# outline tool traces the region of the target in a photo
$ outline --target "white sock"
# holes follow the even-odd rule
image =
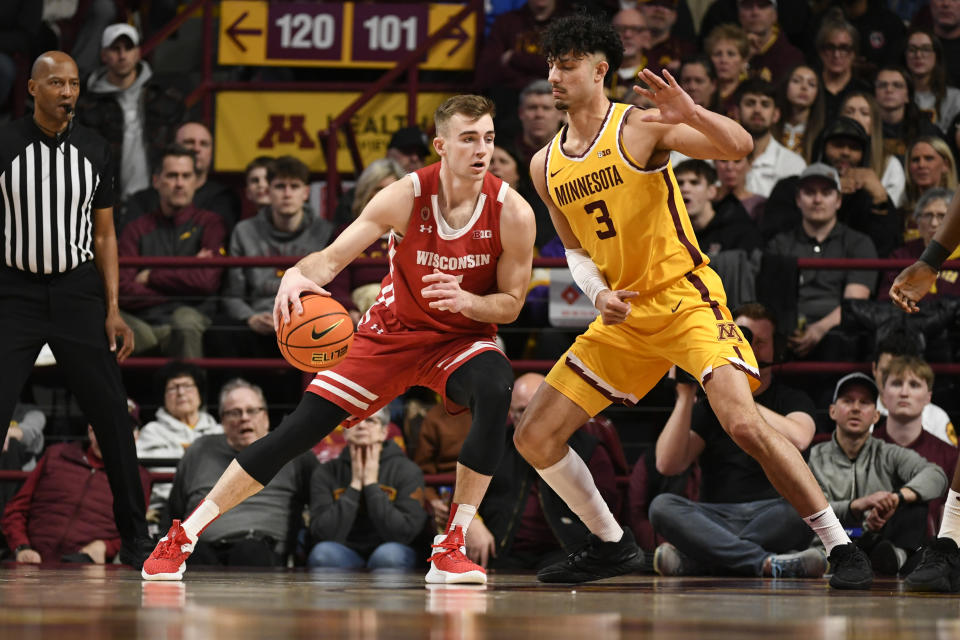
[[[948,492],[944,509],[943,518],[939,530],[938,537],[948,537],[952,539],[960,546],[960,493],[951,488]]]
[[[453,530],[455,526],[460,526],[465,537],[469,526],[473,520],[477,510],[477,506],[466,504],[458,504],[457,509],[450,524],[449,531]]]
[[[803,518],[820,539],[824,546],[827,555],[829,555],[834,547],[850,543],[851,541],[838,519],[832,507],[828,505],[829,506],[825,509]]]
[[[195,543],[202,531],[220,515],[219,507],[213,502],[205,498],[182,524],[182,527],[191,541]]]
[[[607,542],[617,542],[623,537],[623,530],[617,522],[599,492],[586,464],[572,449],[568,448],[567,454],[558,462],[547,468],[537,470],[539,474],[581,520],[594,535]]]

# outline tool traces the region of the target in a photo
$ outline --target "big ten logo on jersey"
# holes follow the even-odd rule
[[[602,158],[611,155],[612,152],[611,149],[602,149],[604,150],[599,150],[597,153],[598,158]]]
[[[477,229],[479,230],[474,230],[472,235],[473,239],[492,239],[492,230],[486,229]]]
[[[726,322],[722,323],[717,323],[718,331],[718,341],[723,341],[734,340],[742,343],[743,339],[735,323],[731,322]]]

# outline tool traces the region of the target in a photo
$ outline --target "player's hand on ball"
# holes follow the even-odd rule
[[[326,296],[331,295],[315,282],[302,274],[298,268],[292,267],[285,272],[276,295],[273,312],[274,330],[278,330],[282,324],[290,322],[291,310],[298,315],[303,314],[303,308],[300,299],[300,295],[304,290]]]
[[[621,290],[612,291],[606,290],[598,294],[595,302],[596,308],[600,311],[603,323],[607,325],[612,325],[624,322],[629,314],[631,309],[631,305],[629,299],[636,297],[639,293],[633,291]]]
[[[468,306],[470,297],[469,293],[462,290],[457,277],[434,269],[433,273],[423,276],[422,281],[428,285],[421,290],[421,295],[429,301],[430,308],[457,313],[464,311]]]

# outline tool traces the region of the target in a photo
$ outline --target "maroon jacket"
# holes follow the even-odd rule
[[[59,562],[62,555],[75,553],[92,541],[105,540],[108,561],[119,552],[121,541],[114,520],[112,494],[102,461],[89,447],[85,451],[79,442],[53,445],[44,453],[18,493],[7,504],[0,525],[11,549],[27,544],[41,555],[43,562]],[[141,481],[144,488],[145,499],[149,497],[151,483],[148,471],[140,466]]]
[[[118,251],[120,257],[143,256],[194,257],[203,249],[209,249],[214,256],[223,255],[226,232],[221,216],[213,212],[199,209],[190,204],[181,210],[170,220],[159,210],[139,217],[124,227],[119,240]],[[222,268],[151,268],[147,284],[136,283],[135,278],[141,267],[124,267],[119,270],[120,305],[125,309],[138,310],[153,307],[168,301],[168,297],[212,295],[219,291]]]

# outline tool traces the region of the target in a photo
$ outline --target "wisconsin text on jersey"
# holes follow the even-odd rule
[[[441,256],[434,252],[417,250],[417,264],[447,270],[460,270],[479,267],[487,265],[491,263],[491,254],[470,254],[462,256]]]
[[[616,165],[612,165],[563,183],[559,187],[555,187],[556,203],[561,206],[577,200],[624,183],[623,179],[617,169]]]

